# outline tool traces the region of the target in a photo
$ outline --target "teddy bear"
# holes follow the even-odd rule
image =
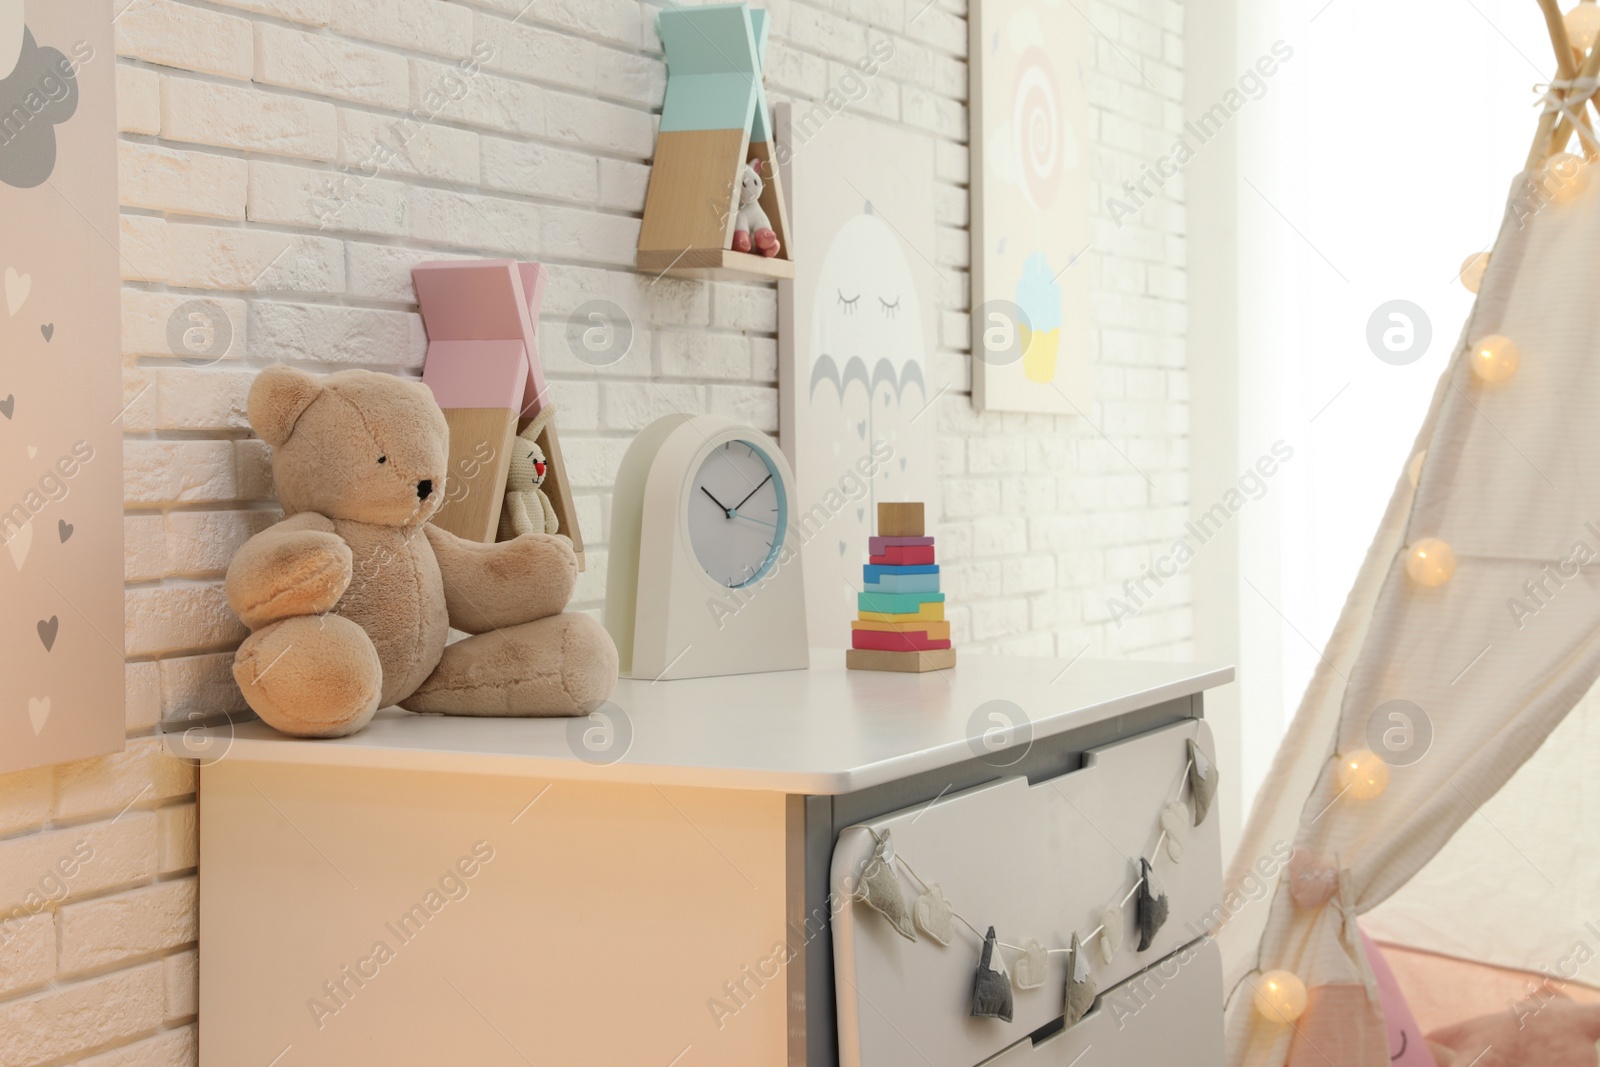
[[[540,533],[491,544],[464,540],[428,522],[445,502],[449,429],[429,387],[418,381],[359,369],[318,377],[278,364],[261,371],[248,394],[247,417],[256,434],[271,446],[273,478],[285,518],[241,545],[228,568],[225,587],[229,605],[251,631],[236,653],[233,673],[249,706],[280,732],[303,737],[342,737],[363,728],[379,707],[396,705],[413,712],[479,716],[568,716],[585,714],[611,694],[617,678],[618,656],[608,633],[591,616],[565,612],[578,572],[570,540]],[[472,636],[447,644],[451,627]]]
[[[505,540],[528,533],[557,534],[561,528],[553,504],[543,490],[548,472],[547,459],[537,440],[551,420],[556,406],[548,402],[513,441],[504,500],[498,527],[498,539]]]
[[[736,217],[732,248],[736,251],[749,252],[754,248],[764,257],[775,257],[780,249],[780,243],[759,200],[764,191],[764,184],[755,161],[746,163],[743,169],[739,192],[739,206]]]

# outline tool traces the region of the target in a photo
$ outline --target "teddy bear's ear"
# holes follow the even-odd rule
[[[322,387],[316,378],[300,370],[279,364],[267,368],[257,376],[249,392],[247,407],[248,421],[259,437],[274,447],[282,446],[289,438],[299,417],[321,392]]]

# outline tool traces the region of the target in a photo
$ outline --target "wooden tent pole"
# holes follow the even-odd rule
[[[1558,80],[1571,81],[1576,75],[1572,50],[1566,31],[1565,23],[1556,0],[1537,0],[1544,17],[1556,57]],[[1552,136],[1556,134],[1559,115],[1554,111],[1545,111],[1540,118],[1534,142],[1530,149],[1525,169],[1532,170],[1543,165],[1544,161],[1556,148],[1557,144],[1564,145],[1571,134],[1570,125],[1564,125],[1565,137],[1558,142]]]
[[[1578,70],[1578,80],[1600,76],[1600,46],[1591,49]],[[1570,137],[1572,130],[1570,120],[1563,117],[1554,135],[1559,144],[1565,144],[1563,134]],[[1595,158],[1595,145],[1585,142],[1586,157]],[[1580,110],[1580,117],[1587,123],[1587,110]],[[1591,97],[1590,101],[1600,110],[1600,102]]]
[[[1577,69],[1573,59],[1573,50],[1570,44],[1563,17],[1556,0],[1537,0],[1547,22],[1547,27],[1557,59],[1559,77],[1563,80],[1569,80],[1574,77]]]

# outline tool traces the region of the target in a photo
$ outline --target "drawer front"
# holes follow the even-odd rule
[[[1100,957],[1098,939],[1085,941],[1097,987],[1109,990],[1197,939],[1222,896],[1218,816],[1214,809],[1200,827],[1189,827],[1179,862],[1157,846],[1161,808],[1176,797],[1190,798],[1185,778],[1188,740],[1194,739],[1209,756],[1214,752],[1206,724],[1194,719],[1093,749],[1078,770],[1031,785],[1022,777],[1006,779],[849,828],[841,834],[832,859],[831,888],[835,901],[846,902],[873,850],[872,832],[888,830],[903,864],[895,864],[904,903],[911,908],[924,887],[916,876],[938,885],[956,911],[981,931],[993,924],[1000,940],[1020,946],[1035,938],[1047,949],[1065,948],[1074,931],[1084,936],[1099,926],[1106,906],[1122,901],[1137,882],[1140,856],[1152,860],[1155,887],[1169,898],[1169,917],[1146,952],[1138,952],[1134,898],[1120,909],[1121,944],[1109,963]],[[923,935],[914,943],[898,935],[882,915],[860,902],[837,904],[833,932],[841,1062],[848,1067],[878,1067],[913,1062],[938,1067],[974,1067],[1061,1017],[1066,955],[1049,954],[1043,985],[1014,992],[1013,1022],[969,1016],[980,939],[959,923],[948,947]],[[1001,950],[1008,973],[1016,974],[1018,952]],[[1213,1021],[1220,1035],[1220,1005]]]
[[[1102,995],[1095,1008],[1074,1027],[1035,1042],[1026,1038],[987,1062],[982,1067],[1137,1067],[1180,1063],[1188,1067],[1222,1067],[1225,1056],[1222,1010],[1223,999],[1221,954],[1214,940],[1206,939],[1185,948]]]

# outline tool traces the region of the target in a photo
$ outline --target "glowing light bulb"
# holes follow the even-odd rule
[[[1374,799],[1383,793],[1388,785],[1390,775],[1388,763],[1370,750],[1359,749],[1342,756],[1338,766],[1338,778],[1341,789],[1354,799],[1363,800]]]
[[[1490,253],[1486,252],[1479,252],[1468,256],[1462,263],[1458,275],[1461,282],[1468,291],[1474,293],[1479,292],[1483,276],[1489,263]]]
[[[1253,1000],[1256,1011],[1272,1022],[1292,1023],[1304,1013],[1307,1005],[1307,991],[1302,981],[1290,971],[1276,970],[1265,973],[1257,982]]]
[[[1563,204],[1573,202],[1583,191],[1588,181],[1588,172],[1581,157],[1569,152],[1559,152],[1550,156],[1544,166],[1545,190],[1554,202]]]
[[[1593,45],[1600,30],[1600,7],[1592,0],[1583,0],[1565,13],[1564,20],[1570,44],[1581,52],[1586,52]]]
[[[1516,373],[1520,364],[1520,353],[1517,345],[1509,338],[1503,335],[1494,334],[1486,336],[1475,343],[1470,354],[1470,365],[1473,374],[1482,382],[1492,384],[1507,380]]]
[[[1408,549],[1405,564],[1406,572],[1412,580],[1425,587],[1433,588],[1444,585],[1453,575],[1456,563],[1453,551],[1449,544],[1436,538],[1426,538],[1415,543]]]
[[[1410,483],[1413,488],[1417,488],[1426,458],[1426,449],[1415,454],[1409,462],[1407,468],[1407,472]]]

